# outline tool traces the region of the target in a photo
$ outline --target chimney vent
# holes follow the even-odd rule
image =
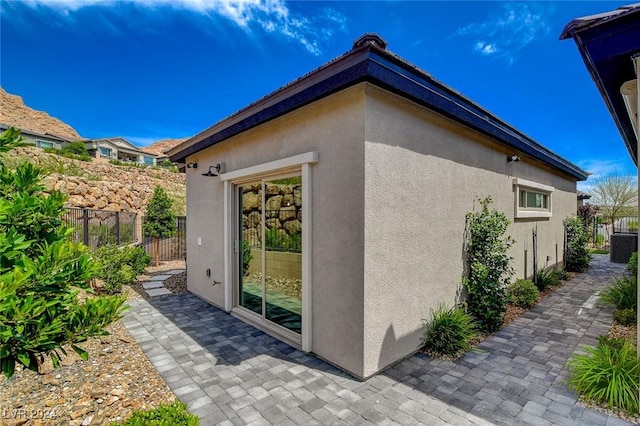
[[[354,41],[353,47],[354,49],[362,47],[368,45],[377,47],[381,49],[386,49],[387,45],[386,41],[385,41],[378,35],[374,33],[366,33]]]

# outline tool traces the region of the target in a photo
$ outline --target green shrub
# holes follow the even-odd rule
[[[539,293],[537,288],[530,280],[518,279],[508,288],[507,293],[508,301],[513,304],[524,308],[528,308],[534,305],[537,299]]]
[[[638,271],[638,253],[634,251],[631,256],[626,268],[630,275],[634,277],[637,277]]]
[[[247,240],[242,240],[242,268],[243,276],[247,275],[250,265],[251,260],[252,262],[253,256],[251,250],[251,243]]]
[[[435,310],[431,309],[431,318],[429,321],[423,320],[424,334],[423,344],[426,349],[440,355],[447,355],[451,356],[469,349],[469,344],[470,340],[475,334],[475,324],[472,317],[456,306],[448,309],[443,304],[439,304]]]
[[[137,275],[143,272],[145,267],[149,264],[151,258],[142,247],[127,247],[119,248],[114,245],[106,245],[95,250],[95,255],[99,262],[100,268],[97,276],[103,280],[103,291],[110,293],[120,292],[123,286],[132,284],[136,279]]]
[[[74,154],[79,156],[83,156],[84,155],[88,156],[88,152],[84,143],[80,141],[76,141],[71,143],[64,147],[61,151],[67,153]]]
[[[152,257],[145,250],[145,249],[139,246],[126,246],[121,249],[122,254],[124,263],[132,267],[133,271],[137,274],[142,274],[147,266],[150,264]]]
[[[172,404],[163,404],[154,409],[145,411],[134,411],[131,417],[120,425],[124,426],[195,426],[199,425],[199,420],[197,416],[189,413],[186,409],[186,404],[176,401]],[[118,422],[114,422],[110,425],[116,426]]]
[[[587,355],[576,355],[571,358],[568,364],[570,375],[568,382],[569,386],[587,399],[600,403],[605,403],[611,408],[616,407],[633,414],[639,413],[638,389],[640,385],[640,361],[631,343],[622,339],[616,339],[605,337],[601,337],[596,347],[586,347]]]
[[[622,325],[627,326],[636,324],[637,319],[636,312],[632,309],[618,309],[614,311],[613,316],[614,320]]]
[[[598,247],[603,246],[605,242],[605,238],[603,235],[597,234],[595,242]]]
[[[177,223],[176,218],[171,210],[172,202],[165,190],[159,186],[155,186],[153,194],[147,205],[145,215],[145,219],[143,223],[143,229],[144,235],[153,238],[153,247],[155,266],[159,266],[159,239],[172,237],[177,232]]]
[[[539,269],[536,273],[536,282],[535,284],[539,291],[543,291],[547,288],[560,285],[562,280],[567,278],[567,274],[564,270],[552,267],[548,267]]]
[[[83,359],[88,359],[88,353],[77,345],[92,337],[108,334],[105,328],[123,315],[125,298],[121,297],[90,297],[81,303],[78,299],[78,288],[89,290],[89,282],[95,276],[97,269],[86,247],[68,240],[73,230],[65,226],[61,220],[65,198],[60,192],[53,191],[46,197],[42,183],[43,170],[29,163],[17,164],[14,172],[8,168],[0,156],[0,369],[8,378],[14,374],[16,362],[37,372],[46,355],[50,357],[55,368],[61,363],[58,351],[64,352],[63,346],[69,345]],[[21,143],[18,131],[11,128],[0,135],[0,155]]]
[[[167,168],[169,168],[173,166],[174,164],[168,159],[166,159],[161,162],[160,167]]]
[[[512,258],[507,254],[514,241],[511,237],[504,235],[510,222],[504,213],[488,209],[492,199],[488,197],[480,201],[481,211],[470,212],[466,216],[466,223],[468,239],[466,246],[468,276],[463,281],[468,294],[468,311],[475,319],[480,330],[488,334],[499,329],[503,322],[503,314],[506,310],[506,290],[514,271],[511,265]]]
[[[587,247],[588,237],[581,219],[575,216],[566,218],[564,222],[566,237],[565,264],[565,270],[572,272],[582,272],[588,269],[591,258]]]
[[[631,309],[637,312],[637,278],[624,276],[622,277],[616,277],[611,285],[604,289],[600,296],[600,300],[613,305],[618,309]]]

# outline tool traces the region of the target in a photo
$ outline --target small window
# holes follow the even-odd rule
[[[515,218],[552,217],[552,194],[555,188],[545,185],[521,179],[514,179],[516,201],[515,206]]]
[[[45,141],[37,140],[36,141],[36,146],[44,149],[47,148],[54,148],[54,143]]]
[[[144,164],[149,165],[154,165],[154,161],[152,157],[146,157],[145,155],[144,160]]]
[[[101,156],[106,157],[111,157],[111,149],[109,148],[102,147],[101,146],[100,151]]]

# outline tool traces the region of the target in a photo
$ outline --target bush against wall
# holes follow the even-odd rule
[[[104,328],[121,317],[125,300],[121,297],[88,297],[82,304],[78,299],[78,288],[89,290],[89,281],[96,273],[96,267],[86,246],[69,241],[72,230],[64,225],[61,219],[65,197],[55,190],[48,197],[43,195],[42,170],[29,163],[19,164],[11,171],[0,158],[0,369],[8,378],[14,374],[16,362],[37,372],[46,355],[51,357],[54,367],[58,367],[60,359],[57,351],[68,345],[83,359],[88,359],[88,353],[77,345],[90,337],[108,334]],[[18,130],[10,129],[0,135],[0,153],[4,153],[21,143]]]
[[[566,238],[565,256],[565,270],[572,272],[582,272],[588,269],[591,258],[587,246],[588,239],[583,222],[579,217],[573,216],[565,219],[564,222]]]
[[[503,314],[506,310],[507,299],[505,291],[513,274],[512,259],[507,253],[515,241],[509,236],[504,236],[510,222],[504,213],[489,208],[492,202],[491,197],[480,201],[481,210],[467,213],[466,218],[466,229],[467,235],[466,250],[468,275],[464,281],[468,296],[467,300],[469,313],[475,317],[481,331],[490,333],[499,329],[503,322]]]

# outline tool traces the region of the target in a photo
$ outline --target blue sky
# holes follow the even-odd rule
[[[287,2],[280,0],[145,0],[121,2],[90,0],[1,0],[0,29],[0,85],[10,93],[20,95],[30,107],[46,111],[73,126],[84,137],[124,136],[141,147],[159,139],[191,136],[274,90],[350,49],[354,40],[366,32],[377,32],[387,41],[389,49],[460,92],[557,153],[597,176],[612,170],[632,174],[636,172],[618,132],[586,70],[573,41],[557,39],[565,24],[573,18],[615,9],[628,2],[309,2]]]

